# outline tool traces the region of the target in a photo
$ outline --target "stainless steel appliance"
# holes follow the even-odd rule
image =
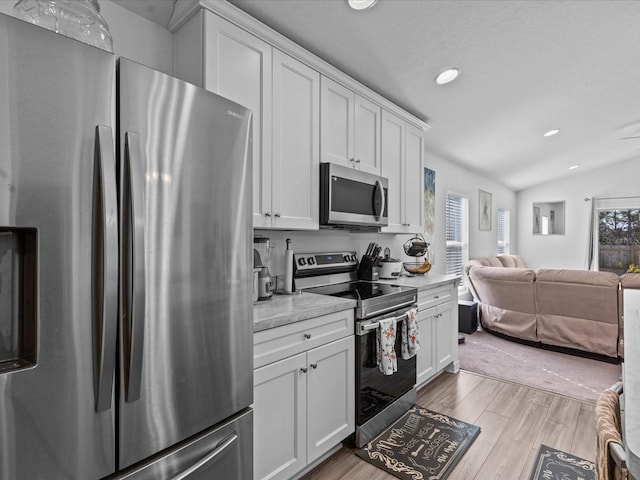
[[[357,301],[355,333],[357,337],[356,344],[356,427],[354,443],[359,448],[368,442],[414,405],[416,400],[416,357],[405,360],[399,356],[401,335],[397,334],[395,350],[398,355],[397,372],[389,376],[383,374],[377,366],[376,353],[376,332],[379,320],[391,317],[396,317],[399,332],[409,310],[417,306],[417,288],[358,280],[356,272],[358,265],[356,252],[336,252],[332,253],[294,254],[296,288],[313,293],[350,298]]]
[[[388,179],[373,174],[331,163],[320,163],[320,224],[324,227],[344,228],[355,229],[360,228],[377,229],[388,224],[387,204],[388,190]]]
[[[250,138],[251,112],[233,102],[132,62],[24,22],[0,14],[0,342],[8,351],[0,354],[0,479],[95,479],[104,478],[167,479],[252,478],[252,308],[251,177]]]
[[[259,264],[258,279],[258,300],[270,300],[275,289],[275,280],[269,271],[268,266],[274,248],[269,238],[265,237],[254,237],[254,251]]]

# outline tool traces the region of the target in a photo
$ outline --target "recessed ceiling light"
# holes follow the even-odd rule
[[[435,81],[438,85],[443,85],[451,82],[459,76],[460,72],[459,68],[450,68],[443,71],[436,76]]]
[[[549,131],[548,131],[542,136],[546,137],[550,137],[555,135],[559,133],[561,131],[558,129],[554,129]]]
[[[570,170],[574,170],[580,167],[578,166],[580,165],[572,165],[574,166],[570,166],[568,169]]]
[[[378,0],[348,0],[348,4],[352,9],[357,10],[365,10],[372,7],[376,2]]]

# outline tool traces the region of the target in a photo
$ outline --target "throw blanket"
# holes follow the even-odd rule
[[[600,396],[596,405],[596,429],[597,433],[596,456],[596,480],[608,480],[616,478],[615,473],[615,463],[609,459],[609,444],[613,442],[622,444],[621,433],[621,426],[619,402],[619,397],[618,393],[612,390],[605,390]]]
[[[376,333],[377,337],[377,358],[378,366],[381,372],[386,375],[391,375],[397,371],[397,360],[394,348],[396,337],[396,321],[395,317],[384,319],[379,321],[379,326]]]
[[[403,322],[401,331],[402,335],[401,350],[402,358],[406,360],[414,356],[420,348],[418,323],[417,322],[417,309],[413,308],[407,312],[407,319]]]

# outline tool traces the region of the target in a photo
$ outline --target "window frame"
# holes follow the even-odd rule
[[[459,193],[447,190],[445,198],[445,259],[446,263],[445,270],[447,274],[454,274],[464,278],[464,267],[469,259],[469,236],[470,232],[469,223],[469,196]],[[460,203],[459,208],[459,224],[455,227],[456,232],[452,231],[450,223],[452,220],[450,213],[450,202],[453,198],[457,198]],[[456,266],[452,267],[449,253],[451,248],[460,249],[460,258],[456,260]],[[467,287],[465,282],[461,282],[459,286],[459,294],[467,293]]]
[[[509,255],[511,243],[510,241],[511,217],[511,213],[510,209],[503,208],[499,207],[497,211],[497,255]]]

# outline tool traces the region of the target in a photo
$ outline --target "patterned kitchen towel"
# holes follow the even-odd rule
[[[401,332],[402,335],[401,340],[401,352],[403,360],[409,359],[415,355],[420,350],[419,331],[417,320],[417,308],[413,308],[407,312],[407,319],[402,323]]]
[[[377,338],[377,358],[378,366],[381,372],[386,375],[391,375],[397,371],[397,360],[394,348],[396,333],[396,321],[395,317],[384,319],[379,321],[379,326],[376,332]]]

